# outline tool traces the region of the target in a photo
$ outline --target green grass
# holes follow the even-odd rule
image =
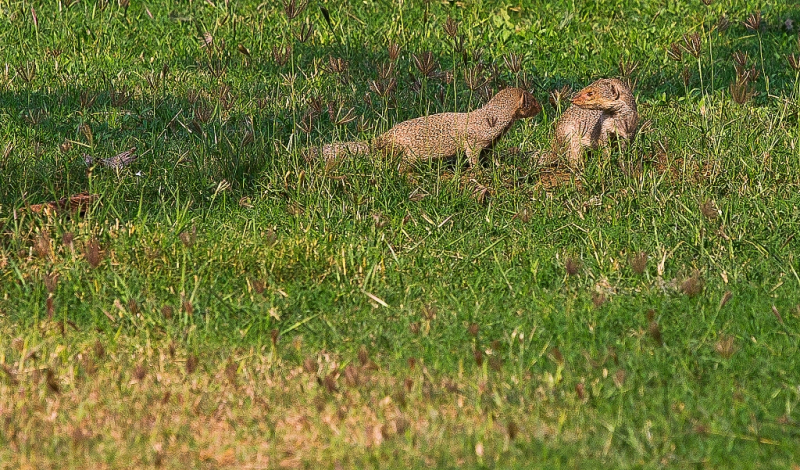
[[[786,2],[657,2],[600,0],[589,2],[315,2],[290,21],[279,2],[185,2],[157,0],[130,4],[6,1],[0,7],[0,197],[0,468],[196,468],[689,468],[790,468],[799,465],[800,328],[800,166],[797,75],[785,57],[798,52],[797,24],[788,32],[784,20],[800,21],[800,10]],[[370,137],[398,122],[426,113],[474,109],[485,99],[464,78],[480,60],[493,91],[507,84],[530,86],[545,108],[540,116],[517,124],[475,172],[461,160],[419,166],[406,175],[379,158],[355,158],[335,168],[302,159],[306,145]],[[589,155],[582,177],[537,168],[533,152],[549,147],[559,110],[548,102],[548,93],[565,85],[579,89],[599,77],[618,76],[620,58],[639,63],[633,74],[644,129],[628,151]],[[754,98],[741,106],[732,100],[733,52],[742,50],[759,73]],[[26,207],[82,192],[101,195],[84,215],[33,215]],[[384,99],[370,88],[392,42],[401,46],[394,68],[397,90]],[[135,146],[140,157],[127,169],[86,168],[82,154],[106,158]],[[701,35],[701,55],[670,61],[667,49],[695,31]],[[412,55],[431,50],[443,74],[422,80]],[[465,51],[458,51],[442,26],[453,16]],[[760,8],[765,26],[756,33],[741,23]],[[307,133],[303,123],[314,98],[322,105]],[[272,50],[290,44],[293,51],[285,64],[276,63]],[[503,57],[521,55],[522,73],[509,72]],[[307,20],[315,27],[305,44],[295,37]],[[344,73],[330,72],[330,57],[348,62]],[[724,13],[731,23],[725,32],[714,27]],[[351,108],[355,121],[336,125]],[[214,39],[208,48],[199,38],[205,31]],[[476,186],[488,190],[485,200],[474,196]]]

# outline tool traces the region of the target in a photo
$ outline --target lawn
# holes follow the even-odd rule
[[[205,1],[0,1],[0,468],[800,468],[800,236],[800,4],[746,0],[661,2],[640,0],[446,1]],[[304,157],[306,146],[370,138],[399,122],[430,113],[473,110],[506,85],[528,88],[543,105],[539,117],[518,122],[475,169],[463,159],[416,164],[407,172],[378,155],[349,158],[336,166]],[[573,93],[600,77],[619,77],[635,87],[641,130],[629,149],[588,153],[582,175],[561,166],[541,168],[536,155],[550,148],[555,124]],[[115,166],[114,157],[132,149],[135,161]],[[67,197],[85,195],[70,207]]]

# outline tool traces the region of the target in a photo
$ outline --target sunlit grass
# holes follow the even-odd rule
[[[607,1],[535,4],[389,3],[173,2],[6,2],[0,6],[0,42],[0,62],[0,467],[165,468],[695,467],[790,468],[798,463],[798,375],[800,176],[797,76],[797,8],[744,1],[670,4]],[[380,158],[355,158],[334,167],[302,158],[304,146],[372,137],[396,123],[425,113],[471,110],[504,85],[527,86],[545,107],[540,117],[518,123],[474,172],[462,160],[418,165],[409,173]],[[643,125],[629,151],[589,155],[583,175],[536,166],[536,152],[549,149],[553,126],[570,93],[603,76],[620,76],[635,84]]]

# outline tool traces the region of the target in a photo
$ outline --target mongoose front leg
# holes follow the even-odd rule
[[[611,146],[607,143],[606,143],[601,147],[602,151],[602,154],[605,160],[609,160],[611,156]]]
[[[627,138],[623,137],[621,138],[617,138],[615,142],[619,149],[621,153],[625,151],[626,150],[628,145],[628,141]]]
[[[629,176],[632,174],[626,163],[624,153],[627,148],[628,144],[627,139],[623,138],[618,138],[611,142],[614,145],[618,147],[620,154],[617,159],[618,165],[623,172],[625,174]]]
[[[568,152],[568,158],[570,166],[578,170],[583,168],[581,137],[578,133],[573,133],[570,137]]]
[[[601,135],[599,144],[602,148],[604,158],[609,159],[613,150],[617,148],[622,154],[627,147],[627,135],[619,132],[615,125],[615,127],[612,132],[606,132]]]
[[[483,147],[478,144],[471,145],[467,144],[465,147],[465,152],[469,165],[473,169],[477,169],[479,165],[479,158],[482,151]]]

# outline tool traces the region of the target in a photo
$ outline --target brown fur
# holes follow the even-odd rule
[[[401,156],[404,164],[420,161],[450,158],[461,152],[465,153],[470,165],[476,167],[481,150],[492,147],[511,127],[516,120],[532,117],[541,111],[540,105],[530,93],[518,88],[507,88],[497,93],[485,106],[468,113],[441,113],[409,120],[398,124],[369,143],[365,141],[338,143],[325,145],[320,149],[312,149],[308,154],[315,156],[321,155],[326,162],[333,163],[348,155],[366,154],[374,150],[387,154]]]
[[[638,125],[638,114],[635,99],[627,85],[616,79],[600,79],[580,91],[572,100],[573,105],[564,112],[556,125],[556,133],[553,153],[545,156],[540,162],[544,163],[555,158],[566,150],[569,162],[572,167],[579,169],[583,167],[582,154],[584,148],[603,148],[604,155],[610,154],[609,143],[615,138],[623,149],[628,141],[634,138]]]

